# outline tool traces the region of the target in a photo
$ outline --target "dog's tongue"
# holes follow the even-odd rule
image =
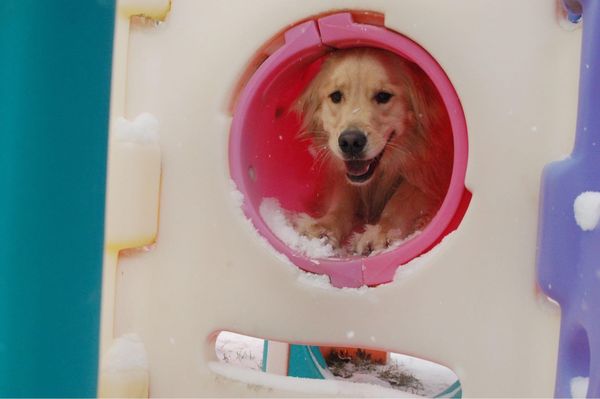
[[[369,169],[370,163],[371,165],[371,160],[354,160],[352,161],[346,161],[345,163],[348,174],[355,176],[360,176],[366,174]]]

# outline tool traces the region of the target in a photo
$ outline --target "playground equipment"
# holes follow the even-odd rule
[[[285,342],[302,343],[295,348],[319,366],[315,345],[368,348],[410,354],[448,366],[458,375],[463,396],[569,396],[572,377],[590,377],[589,396],[600,395],[598,333],[597,230],[582,231],[573,217],[573,201],[583,191],[600,191],[593,165],[600,121],[592,113],[598,97],[598,0],[566,0],[567,17],[560,1],[494,1],[376,0],[279,2],[274,0],[217,2],[124,0],[115,8],[111,1],[24,5],[3,2],[2,49],[0,114],[8,116],[1,133],[4,190],[0,200],[0,262],[0,322],[9,328],[0,329],[0,396],[94,396],[130,393],[139,396],[283,396],[301,392],[305,379],[291,379],[288,386],[251,385],[215,366],[214,339],[221,329],[284,343],[278,353],[290,353]],[[395,250],[368,258],[312,259],[294,252],[272,233],[257,210],[263,197],[275,197],[290,210],[303,211],[313,175],[302,171],[311,158],[286,152],[297,123],[284,109],[310,77],[311,66],[328,51],[355,46],[383,47],[416,63],[434,83],[447,109],[454,137],[453,179],[442,209],[424,233]],[[99,357],[108,358],[115,338],[132,333],[148,364],[104,361],[97,380]],[[549,166],[544,173],[537,272],[535,267],[539,184],[544,166],[569,154],[573,139],[581,31],[583,42],[577,139],[572,157]],[[114,23],[110,131],[108,138],[108,98]],[[103,210],[107,154],[108,168],[106,216]]]

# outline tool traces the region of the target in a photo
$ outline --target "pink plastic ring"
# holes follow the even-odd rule
[[[316,21],[307,21],[285,32],[285,44],[267,58],[250,79],[240,95],[232,123],[229,147],[230,173],[238,188],[245,196],[243,210],[259,232],[278,251],[284,254],[301,269],[314,273],[328,275],[332,284],[337,287],[358,287],[364,285],[373,286],[391,281],[397,268],[423,253],[440,239],[459,208],[465,190],[464,185],[468,153],[467,130],[463,111],[456,92],[440,65],[421,47],[406,37],[382,27],[355,23],[350,13],[340,13],[321,18]],[[248,193],[253,190],[253,176],[248,171],[251,158],[257,155],[247,154],[253,131],[258,131],[264,127],[255,117],[273,80],[291,70],[297,71],[303,64],[305,66],[327,53],[327,47],[345,48],[364,46],[380,48],[393,52],[418,65],[429,77],[439,92],[449,116],[453,137],[454,153],[453,170],[448,191],[439,211],[422,233],[393,250],[375,256],[347,259],[310,259],[293,251],[270,231],[258,212],[258,199]]]

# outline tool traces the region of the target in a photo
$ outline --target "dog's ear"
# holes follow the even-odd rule
[[[407,101],[408,101],[411,114],[410,119],[416,131],[422,134],[434,131],[441,113],[440,104],[437,92],[431,81],[420,68],[415,65],[403,62],[402,73],[406,78],[405,84]]]
[[[316,116],[321,105],[318,91],[321,79],[318,74],[306,87],[293,106],[292,110],[302,118],[302,129],[303,134],[309,134],[319,128],[319,118]]]
[[[312,78],[294,104],[291,109],[295,113],[302,119],[302,123],[300,133],[304,138],[317,139],[318,142],[322,139],[326,140],[327,138],[323,136],[322,122],[320,116],[322,101],[320,90],[324,83],[327,75],[327,71],[336,53],[329,53],[324,57],[314,62],[306,73],[313,76]]]

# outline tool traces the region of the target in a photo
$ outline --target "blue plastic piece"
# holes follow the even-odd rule
[[[92,397],[96,396],[97,378],[105,187],[111,63],[115,8],[113,0],[64,0],[60,1],[0,0],[0,357],[0,397]]]
[[[327,366],[318,346],[296,345],[290,345],[288,376],[317,379],[326,379]]]
[[[445,390],[439,394],[434,397],[436,398],[447,398],[458,399],[462,398],[462,388],[460,382],[458,380],[455,382],[449,387]]]
[[[563,5],[566,10],[567,14],[567,18],[570,22],[575,23],[579,23],[582,19],[582,6],[579,0],[563,0]]]
[[[583,18],[583,36],[581,60],[579,106],[575,146],[570,158],[548,165],[545,169],[542,180],[538,258],[538,281],[543,292],[561,305],[562,314],[555,395],[559,397],[571,397],[570,382],[573,377],[590,377],[587,397],[600,397],[600,228],[585,232],[577,225],[574,216],[574,200],[584,191],[600,191],[600,0],[569,0],[564,3],[575,11],[582,10]]]
[[[261,366],[261,370],[264,372],[266,372],[267,361],[268,357],[268,346],[269,348],[268,340],[264,340],[263,345],[263,358]]]
[[[567,14],[567,18],[570,22],[575,24],[580,22],[582,18],[582,14],[568,10]]]

